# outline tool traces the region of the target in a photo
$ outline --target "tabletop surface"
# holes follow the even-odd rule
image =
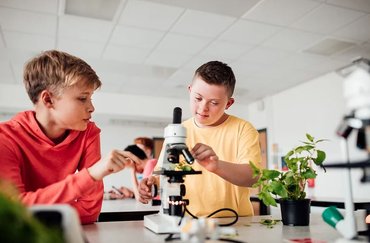
[[[240,242],[265,242],[293,242],[292,239],[301,239],[310,238],[314,242],[320,243],[333,242],[340,237],[339,233],[328,225],[322,220],[320,215],[311,215],[311,219],[310,226],[285,226],[280,222],[270,228],[260,223],[260,219],[277,219],[272,216],[263,216],[243,217],[232,227],[235,227],[239,235],[231,239],[242,241]],[[99,243],[108,242],[112,243],[119,242],[164,242],[164,239],[169,235],[165,234],[156,234],[144,227],[144,221],[123,221],[119,222],[102,222],[83,226],[83,228],[89,243]],[[225,221],[229,219],[221,219]]]
[[[158,211],[160,208],[160,206],[153,206],[150,204],[144,204],[140,202],[135,199],[129,198],[125,199],[119,200],[103,200],[101,212],[103,213],[114,212],[127,212],[148,211]]]
[[[126,221],[143,220],[144,216],[150,214],[158,213],[160,206],[153,206],[150,204],[144,204],[134,199],[125,199],[121,200],[103,200],[102,208],[98,220],[99,222],[120,221]]]

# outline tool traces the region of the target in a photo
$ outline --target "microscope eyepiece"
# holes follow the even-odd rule
[[[173,111],[173,124],[181,124],[182,120],[182,109],[179,107],[175,107]]]

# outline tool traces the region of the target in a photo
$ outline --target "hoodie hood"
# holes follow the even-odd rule
[[[81,132],[70,130],[68,135],[61,143],[55,144],[51,139],[46,136],[40,127],[36,119],[34,111],[25,111],[18,114],[9,121],[5,123],[6,126],[2,129],[4,133],[10,136],[16,135],[16,138],[13,137],[13,139],[18,140],[18,139],[25,140],[32,140],[32,143],[42,146],[60,147],[68,144],[75,139]]]

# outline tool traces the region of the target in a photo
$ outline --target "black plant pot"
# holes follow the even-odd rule
[[[282,221],[284,225],[295,226],[307,226],[309,225],[310,215],[310,204],[311,200],[309,199],[304,199],[302,200],[280,200],[280,204],[282,219]]]

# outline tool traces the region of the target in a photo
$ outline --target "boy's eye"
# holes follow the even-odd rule
[[[218,106],[218,102],[211,102],[211,104],[216,106],[217,104]]]
[[[78,99],[81,101],[85,102],[87,99],[86,97],[79,97]]]
[[[199,101],[203,100],[199,97],[196,97],[194,98],[198,101]]]

